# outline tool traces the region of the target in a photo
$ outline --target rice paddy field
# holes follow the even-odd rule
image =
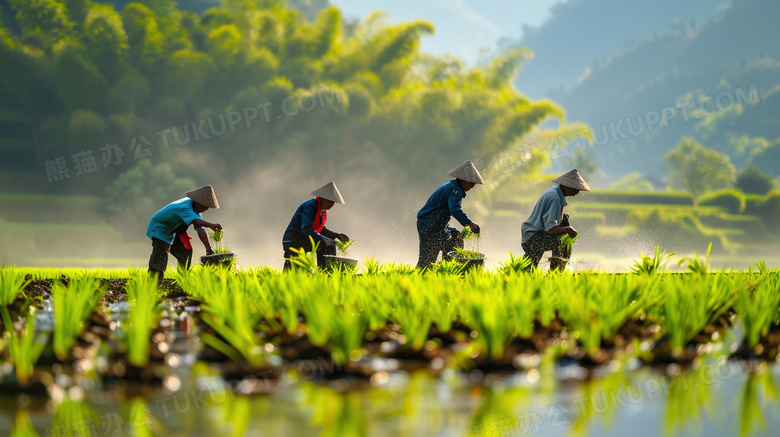
[[[745,271],[711,271],[706,258],[690,257],[681,261],[682,272],[666,273],[663,268],[667,255],[658,253],[637,259],[627,273],[525,271],[523,260],[513,256],[489,271],[444,261],[422,274],[408,266],[365,259],[357,271],[317,272],[313,257],[303,254],[296,260],[301,269],[283,274],[267,267],[234,269],[194,267],[188,271],[168,271],[160,285],[143,270],[102,270],[8,267],[0,269],[0,403],[0,434],[18,436],[452,436],[606,435],[661,436],[688,435],[729,436],[775,435],[780,419],[777,415],[780,335],[780,274],[760,261]]]

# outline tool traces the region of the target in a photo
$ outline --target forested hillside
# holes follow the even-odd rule
[[[429,57],[419,52],[420,39],[435,31],[428,22],[416,21],[390,26],[378,14],[357,25],[348,24],[335,6],[322,11],[313,22],[281,0],[226,0],[201,15],[180,9],[171,0],[139,0],[117,9],[113,4],[77,0],[11,0],[0,30],[0,63],[14,67],[2,69],[0,80],[0,146],[9,158],[1,162],[4,178],[24,181],[22,190],[97,192],[141,159],[172,163],[182,176],[198,177],[206,167],[212,179],[232,180],[261,165],[293,157],[309,175],[331,175],[336,167],[351,164],[350,171],[372,173],[367,164],[396,165],[411,180],[438,179],[438,175],[487,145],[498,148],[512,144],[546,118],[563,116],[561,109],[547,101],[533,102],[515,90],[512,81],[523,57],[519,52],[504,53],[482,69],[468,69],[458,59]],[[63,167],[71,170],[68,178],[62,176]]]
[[[712,97],[724,92],[735,96],[737,88],[746,91],[753,87],[761,97],[758,104],[728,111],[718,111],[714,115],[685,121],[680,113],[667,129],[659,129],[651,135],[639,135],[612,143],[600,153],[602,164],[632,170],[658,169],[664,153],[676,144],[682,136],[694,136],[706,146],[728,154],[737,166],[743,165],[780,136],[780,125],[776,116],[776,89],[780,84],[780,44],[780,29],[776,24],[776,17],[780,16],[780,3],[769,0],[735,0],[719,19],[698,27],[678,24],[636,44],[594,67],[588,76],[570,91],[558,97],[572,118],[595,126],[685,102],[696,109],[702,96]],[[764,163],[766,169],[778,176],[779,162]]]

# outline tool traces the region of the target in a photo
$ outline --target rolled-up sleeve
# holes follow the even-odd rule
[[[462,199],[458,192],[454,190],[450,194],[448,198],[448,204],[450,213],[460,224],[464,226],[468,225],[471,221],[467,215],[462,209],[461,203]]]

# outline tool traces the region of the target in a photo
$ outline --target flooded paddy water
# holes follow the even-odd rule
[[[672,436],[677,435],[734,436],[775,435],[772,430],[780,429],[780,416],[774,414],[780,398],[780,366],[750,357],[745,360],[727,360],[742,334],[739,323],[690,365],[643,366],[638,356],[623,355],[596,367],[584,367],[573,361],[535,354],[521,355],[522,369],[517,372],[443,369],[435,359],[423,368],[396,359],[371,361],[372,376],[359,376],[321,356],[283,363],[279,372],[262,371],[233,380],[223,376],[220,365],[198,359],[203,346],[195,319],[200,308],[181,298],[162,301],[163,316],[152,338],[153,375],[145,384],[111,357],[111,351],[102,348],[92,362],[76,361],[73,373],[54,362],[45,393],[13,393],[5,390],[0,399],[0,435],[25,436],[336,436],[547,436],[590,435]],[[114,337],[121,340],[129,309],[126,300],[103,304]],[[49,331],[54,327],[51,301],[45,298],[36,314],[37,330]],[[0,368],[4,380],[13,379],[13,366],[6,362]]]

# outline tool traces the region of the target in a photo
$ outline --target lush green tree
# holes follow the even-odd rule
[[[152,214],[167,204],[184,196],[186,191],[196,188],[195,183],[192,179],[177,176],[167,163],[153,164],[150,159],[144,159],[128,170],[122,173],[116,180],[106,187],[103,203],[103,210],[113,220],[122,224],[134,222],[141,224],[144,228]]]
[[[92,5],[92,0],[61,0],[67,9],[70,20],[74,23],[76,27],[81,27],[83,24]]]
[[[123,26],[126,32],[129,49],[129,63],[132,67],[151,75],[158,74],[163,65],[166,45],[162,34],[159,30],[156,15],[150,8],[138,3],[131,3],[125,7],[121,15]]]
[[[66,6],[61,2],[54,0],[10,0],[10,4],[16,13],[16,19],[22,30],[22,34],[26,42],[46,50],[50,49],[54,43],[72,33],[74,25],[69,16]]]
[[[710,150],[685,136],[678,145],[666,154],[665,159],[666,163],[665,170],[669,176],[669,182],[672,187],[683,189],[693,194],[697,197],[707,192],[731,187],[736,180],[736,172],[727,155]]]
[[[748,165],[737,174],[736,186],[745,193],[765,195],[774,188],[775,184],[771,176],[763,172],[753,165]]]
[[[85,21],[82,38],[89,57],[106,79],[113,81],[119,79],[127,66],[128,54],[127,38],[121,17],[114,9],[112,5],[104,4],[94,4],[90,9]]]

